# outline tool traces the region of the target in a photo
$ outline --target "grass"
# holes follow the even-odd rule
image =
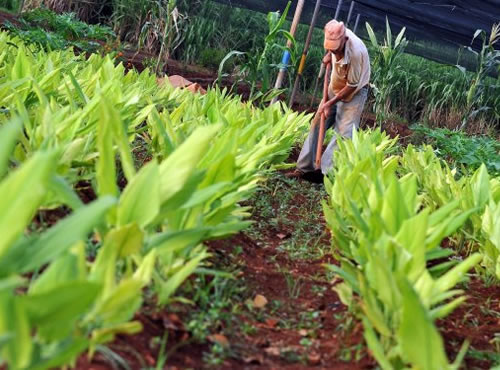
[[[272,176],[266,185],[259,191],[250,204],[253,208],[254,215],[259,215],[259,222],[252,225],[249,233],[257,238],[264,238],[267,230],[274,230],[283,240],[278,247],[278,251],[286,253],[291,259],[302,260],[320,259],[329,251],[321,241],[328,238],[328,233],[323,223],[317,221],[322,214],[321,201],[327,196],[321,184],[314,184],[285,178],[281,173]]]

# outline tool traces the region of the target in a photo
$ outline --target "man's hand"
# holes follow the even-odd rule
[[[331,52],[327,52],[324,57],[323,60],[323,62],[325,65],[331,63],[332,58],[331,56]]]
[[[322,101],[318,109],[318,113],[316,114],[320,115],[323,113],[327,116],[329,115],[331,107],[338,101],[337,97],[334,97],[334,98],[326,102]]]

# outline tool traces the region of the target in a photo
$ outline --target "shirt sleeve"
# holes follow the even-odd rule
[[[351,59],[348,73],[347,78],[347,86],[352,87],[358,87],[361,77],[363,69],[363,64],[362,66],[363,60],[362,55],[358,53],[354,53],[356,54],[351,55]]]

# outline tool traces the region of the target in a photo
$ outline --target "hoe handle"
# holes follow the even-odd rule
[[[321,159],[325,133],[326,117],[327,119],[325,112],[321,113],[320,122],[318,142],[317,144],[315,165],[316,169],[320,169],[321,165]],[[322,101],[324,105],[328,100],[328,87],[329,77],[331,70],[331,63],[326,64],[326,70],[324,78],[323,93],[323,97]]]

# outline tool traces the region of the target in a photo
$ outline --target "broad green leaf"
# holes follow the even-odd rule
[[[12,245],[15,240],[19,237],[31,220],[46,194],[48,183],[55,164],[55,152],[48,153],[44,152],[38,152],[30,159],[0,183],[0,208],[2,211],[2,216],[0,219],[0,252],[0,262],[2,257]]]
[[[35,281],[30,284],[29,290],[29,294],[40,294],[45,293],[64,283],[78,280],[82,281],[86,280],[87,272],[85,250],[85,246],[84,242],[79,242],[69,251],[71,252],[62,255],[51,263]]]
[[[436,281],[436,293],[444,292],[452,288],[460,281],[464,278],[467,272],[481,261],[483,257],[479,253],[475,253],[456,266],[441,277]]]
[[[184,143],[179,146],[169,157],[160,164],[160,174],[161,182],[160,197],[161,203],[165,202],[182,189],[184,185],[188,180],[190,176],[195,170],[198,163],[206,152],[211,141],[221,127],[217,125],[197,128]]]
[[[98,304],[87,320],[93,321],[95,320],[105,327],[111,325],[123,323],[131,319],[142,303],[142,292],[143,282],[138,279],[127,279],[121,281],[115,289],[109,293]]]
[[[8,161],[11,154],[17,142],[17,138],[18,138],[21,132],[22,127],[19,120],[14,120],[10,122],[1,126],[0,129],[0,180],[2,179],[7,170],[8,166]]]
[[[377,335],[370,323],[366,318],[363,318],[364,336],[366,342],[370,350],[380,366],[384,370],[390,370],[394,369],[389,360],[386,356],[382,345],[377,337]]]
[[[209,231],[209,228],[198,228],[194,229],[178,231],[169,231],[159,234],[154,234],[147,243],[146,250],[157,249],[158,256],[164,253],[178,252],[188,247],[192,247],[200,243],[205,238]]]
[[[60,200],[60,202],[67,205],[74,210],[77,210],[83,207],[83,203],[73,189],[62,176],[52,176],[48,184],[48,189],[54,192],[56,199]]]
[[[142,281],[143,287],[149,284],[152,278],[153,273],[157,259],[157,255],[156,250],[152,250],[146,255],[139,265],[134,273],[133,278]]]
[[[398,333],[397,333],[401,347],[403,358],[419,368],[429,370],[440,370],[449,368],[448,362],[444,348],[443,341],[440,335],[411,285],[402,277],[398,283],[402,296],[402,308],[401,321]]]
[[[26,311],[22,302],[14,296],[12,292],[2,292],[0,295],[0,336],[6,335],[11,338],[0,350],[1,358],[7,362],[10,368],[17,369],[27,368],[30,363],[33,350],[33,346],[31,338],[31,329]]]
[[[485,164],[482,164],[480,168],[476,171],[470,180],[471,181],[472,193],[474,197],[474,206],[482,209],[487,203],[490,197],[490,181],[488,173]]]
[[[55,350],[50,352],[49,356],[43,358],[38,360],[30,369],[35,370],[44,370],[48,369],[57,368],[63,365],[67,365],[72,363],[78,356],[80,354],[85,351],[89,344],[89,340],[81,337],[77,337],[67,341],[59,342]]]
[[[117,334],[121,334],[132,335],[139,333],[142,329],[142,324],[136,320],[131,322],[121,323],[113,325],[112,326],[92,331],[91,342],[91,347],[95,347],[96,345],[106,343],[112,341]],[[93,351],[91,348],[90,355]]]
[[[158,297],[158,303],[161,305],[166,304],[169,298],[174,294],[176,289],[192,274],[201,262],[204,259],[208,257],[208,255],[205,251],[196,256],[189,261],[177,272],[172,276],[160,287],[160,291]]]
[[[127,257],[139,252],[143,245],[144,232],[134,223],[113,229],[105,236],[103,244],[91,269],[91,279],[104,283],[104,294],[106,295],[115,289],[116,281],[116,266],[118,259]]]
[[[90,204],[81,208],[72,215],[64,219],[34,240],[29,239],[27,243],[24,243],[19,247],[24,249],[22,256],[16,263],[22,272],[28,272],[36,269],[56,258],[62,253],[66,251],[78,241],[85,240],[89,232],[101,222],[106,213],[115,203],[115,199],[111,197],[102,197]]]
[[[38,294],[29,294],[21,298],[26,308],[31,324],[38,328],[38,334],[47,341],[57,340],[61,340],[67,336],[71,331],[76,329],[75,324],[77,319],[82,317],[93,306],[102,286],[96,283],[84,281],[73,281],[64,283],[55,287],[51,290]]]
[[[160,206],[160,198],[159,194],[160,182],[158,165],[154,160],[143,167],[127,186],[120,198],[117,210],[117,222],[119,226],[134,222],[143,228],[147,226],[155,219],[159,212]]]
[[[105,103],[101,103],[101,113],[104,117],[99,120],[97,127],[97,148],[99,152],[99,158],[96,167],[96,175],[98,194],[100,196],[108,195],[117,196],[119,192],[116,182],[116,175],[115,152],[113,145],[113,133],[109,109],[107,108]]]

